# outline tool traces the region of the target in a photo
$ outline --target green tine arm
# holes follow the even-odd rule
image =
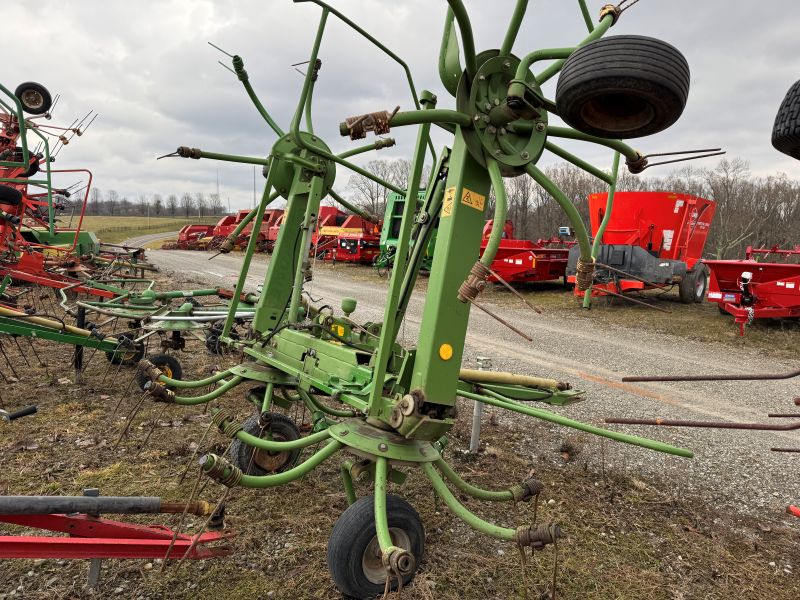
[[[471,82],[475,78],[477,71],[476,53],[472,29],[468,14],[462,0],[447,0],[450,7],[458,24],[465,56],[466,72]]]
[[[528,5],[528,0],[517,0],[508,29],[500,49],[499,56],[506,56],[510,54],[518,33]]]
[[[454,25],[454,15],[452,9],[448,8],[446,16],[439,56],[439,67],[438,65],[440,79],[444,87],[451,95],[455,97],[459,81],[463,71],[460,61],[460,55],[458,41],[456,37]]]

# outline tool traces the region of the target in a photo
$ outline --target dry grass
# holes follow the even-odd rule
[[[561,522],[570,536],[558,546],[559,599],[748,599],[795,600],[800,596],[800,583],[796,575],[798,526],[781,515],[765,515],[761,521],[718,512],[699,499],[681,495],[681,481],[660,482],[626,472],[591,436],[569,435],[569,461],[562,454],[565,431],[526,418],[513,425],[488,425],[483,434],[484,450],[476,458],[462,452],[468,437],[469,409],[454,430],[447,458],[468,481],[497,489],[533,475],[547,484],[539,510],[539,520]],[[209,420],[201,408],[164,407],[148,402],[136,417],[129,437],[113,448],[125,417],[139,394],[124,392],[133,370],[113,367],[102,379],[108,365],[102,356],[94,356],[83,385],[68,384],[70,348],[36,341],[37,354],[49,365],[41,367],[29,352],[27,367],[13,343],[4,346],[23,380],[0,389],[5,408],[37,403],[41,414],[4,425],[0,451],[0,491],[4,494],[80,494],[84,487],[99,487],[103,494],[140,494],[187,499],[197,470],[181,485],[177,480]],[[231,558],[189,563],[159,575],[159,565],[140,561],[106,561],[100,590],[93,597],[320,600],[339,597],[325,568],[326,541],[333,523],[346,506],[335,458],[297,483],[271,490],[233,489],[228,500],[228,522],[238,533]],[[555,558],[552,548],[537,555],[524,574],[516,548],[473,532],[449,514],[417,471],[401,489],[393,488],[416,507],[426,524],[427,548],[418,578],[403,595],[404,600],[506,599],[523,597],[524,582],[544,592]],[[21,585],[17,599],[83,598],[88,563],[84,561],[0,561],[0,597]],[[466,501],[479,514],[508,526],[531,522],[532,506],[489,505]],[[222,362],[206,353],[195,341],[180,356],[189,377],[202,377]],[[241,390],[225,396],[225,406],[243,418],[250,412]],[[226,441],[215,432],[207,445],[215,452],[224,451]],[[223,490],[212,483],[200,497],[216,501]],[[157,425],[148,445],[138,452],[153,422]],[[164,516],[140,520],[174,524],[174,519]],[[359,483],[359,494],[369,494],[369,484]]]
[[[142,217],[126,216],[122,217],[100,216],[86,216],[83,222],[82,228],[87,231],[92,231],[96,233],[102,242],[118,243],[135,236],[144,234],[175,231],[187,224],[197,223],[204,224],[215,224],[220,217],[195,217],[184,218],[162,217]],[[62,226],[68,226],[68,219],[62,219]],[[77,217],[72,222],[72,226],[77,226]]]

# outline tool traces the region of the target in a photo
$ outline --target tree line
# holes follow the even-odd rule
[[[743,257],[746,246],[792,245],[800,243],[800,182],[790,179],[783,173],[761,176],[752,175],[747,162],[738,158],[720,160],[714,167],[683,166],[660,176],[631,175],[621,166],[618,187],[619,191],[666,191],[694,195],[713,200],[718,204],[705,249],[705,257],[724,259]],[[508,216],[514,223],[516,237],[529,239],[548,238],[557,233],[559,226],[568,225],[566,217],[556,201],[528,176],[504,179],[508,203]],[[561,188],[577,207],[587,226],[589,222],[588,198],[590,194],[608,190],[606,185],[588,173],[568,163],[545,167],[545,174]],[[377,214],[383,214],[389,190],[360,175],[353,175],[347,184],[354,201],[363,208]],[[395,161],[377,160],[368,163],[367,170],[401,188],[406,186],[410,161],[400,159]]]
[[[228,210],[217,193],[205,194],[200,192],[192,194],[188,193],[163,195],[157,193],[150,195],[141,194],[134,199],[118,194],[114,189],[104,191],[94,187],[90,193],[86,209],[86,214],[96,216],[140,216],[185,218],[224,215]]]

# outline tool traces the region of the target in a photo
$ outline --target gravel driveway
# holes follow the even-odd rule
[[[554,410],[566,416],[598,425],[608,416],[739,421],[768,421],[767,412],[799,412],[790,401],[800,395],[800,380],[745,382],[625,384],[620,381],[623,375],[725,372],[782,372],[797,369],[797,363],[769,357],[758,351],[692,341],[669,335],[650,336],[645,332],[620,325],[612,328],[567,314],[552,312],[538,315],[521,305],[497,304],[484,300],[496,312],[535,339],[529,343],[477,310],[472,310],[464,362],[465,366],[474,365],[476,355],[492,357],[494,368],[570,381],[575,388],[586,390],[586,401]],[[645,474],[666,480],[676,494],[685,491],[698,494],[721,507],[756,514],[780,514],[788,503],[800,501],[800,487],[796,475],[800,461],[800,454],[770,453],[771,446],[800,447],[800,433],[609,426],[631,433],[646,435],[695,451],[695,459],[687,460],[665,455],[551,426],[522,416],[503,413],[502,419],[523,420],[531,425],[517,441],[533,455],[548,445],[555,455],[565,435],[588,463],[597,466],[602,454],[606,467],[622,469],[633,475]],[[335,307],[344,295],[360,300],[354,317],[361,320],[381,320],[388,282],[365,268],[324,265],[306,287],[315,298],[322,296]],[[150,250],[147,258],[166,272],[196,278],[199,282],[232,287],[238,275],[241,255],[222,255],[209,262],[209,253]],[[403,332],[406,342],[412,343],[418,334],[424,296],[419,292],[412,297]],[[252,291],[262,281],[268,262],[261,254],[254,259],[247,285]]]

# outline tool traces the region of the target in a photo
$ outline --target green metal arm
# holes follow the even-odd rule
[[[237,484],[248,488],[263,488],[280,486],[302,477],[334,454],[343,447],[342,443],[336,440],[332,440],[325,447],[314,454],[308,459],[299,465],[287,471],[275,474],[262,476],[242,475]],[[201,461],[201,468],[205,473],[209,473],[220,459],[215,454],[205,455]],[[222,473],[222,480],[230,476],[231,468],[227,464]]]
[[[634,149],[623,142],[619,140],[596,137],[567,127],[549,126],[547,128],[548,136],[551,136],[588,142],[605,146],[619,152],[631,161],[638,160],[640,156],[639,152]],[[530,129],[531,125],[526,123],[515,123],[514,128],[520,131],[524,131]]]
[[[692,459],[693,455],[691,451],[675,447],[666,443],[604,429],[570,419],[542,409],[531,407],[496,393],[489,390],[483,390],[484,394],[477,394],[463,391],[459,391],[460,396],[504,409],[535,417],[550,422],[614,440],[673,455]]]
[[[456,499],[443,480],[432,463],[426,462],[421,465],[425,473],[431,482],[435,490],[445,503],[453,514],[474,529],[487,535],[507,541],[516,541],[517,533],[515,529],[501,527],[488,522],[473,514]]]
[[[545,148],[563,159],[586,171],[610,185],[615,185],[615,176],[611,176],[603,171],[594,166],[573,154],[548,140],[545,143]],[[616,153],[617,157],[620,155]]]
[[[465,68],[468,77],[471,82],[475,78],[477,71],[476,53],[472,29],[468,14],[462,0],[447,0],[448,3],[458,25],[461,36],[461,40],[464,52]]]
[[[507,201],[505,189],[501,172],[498,164],[492,157],[486,157],[486,162],[491,181],[492,187],[495,193],[495,207],[491,232],[486,248],[480,260],[483,265],[490,268],[495,257],[501,241],[507,214]]]
[[[591,253],[592,261],[595,262],[602,242],[603,235],[611,217],[613,205],[616,189],[620,158],[620,153],[615,151],[612,167],[611,181],[607,198],[606,211],[593,241]],[[585,291],[583,303],[584,308],[589,308],[591,304],[591,288]]]
[[[537,183],[545,189],[545,191],[553,197],[565,212],[575,232],[580,247],[582,259],[586,261],[590,260],[591,250],[585,225],[577,209],[564,192],[535,165],[531,163],[526,166],[526,170]]]
[[[176,404],[186,406],[193,406],[206,403],[211,401],[226,393],[233,388],[240,384],[244,379],[239,376],[235,376],[207,394],[195,397],[184,397],[176,396],[171,400]],[[159,376],[159,382],[164,383],[165,376]]]
[[[517,36],[528,5],[528,0],[517,0],[513,14],[503,42],[500,49],[499,56],[508,56],[511,52],[515,40]]]
[[[480,488],[469,483],[462,479],[448,463],[444,459],[440,458],[434,462],[437,468],[441,471],[443,475],[461,491],[477,499],[485,501],[514,501],[514,493],[510,490],[493,491]]]
[[[577,48],[583,46],[603,36],[613,24],[614,18],[613,14],[606,14],[597,26],[592,29],[590,34],[575,47]],[[555,62],[550,65],[541,72],[536,75],[536,81],[541,85],[547,81],[560,71],[566,59],[562,59]]]

